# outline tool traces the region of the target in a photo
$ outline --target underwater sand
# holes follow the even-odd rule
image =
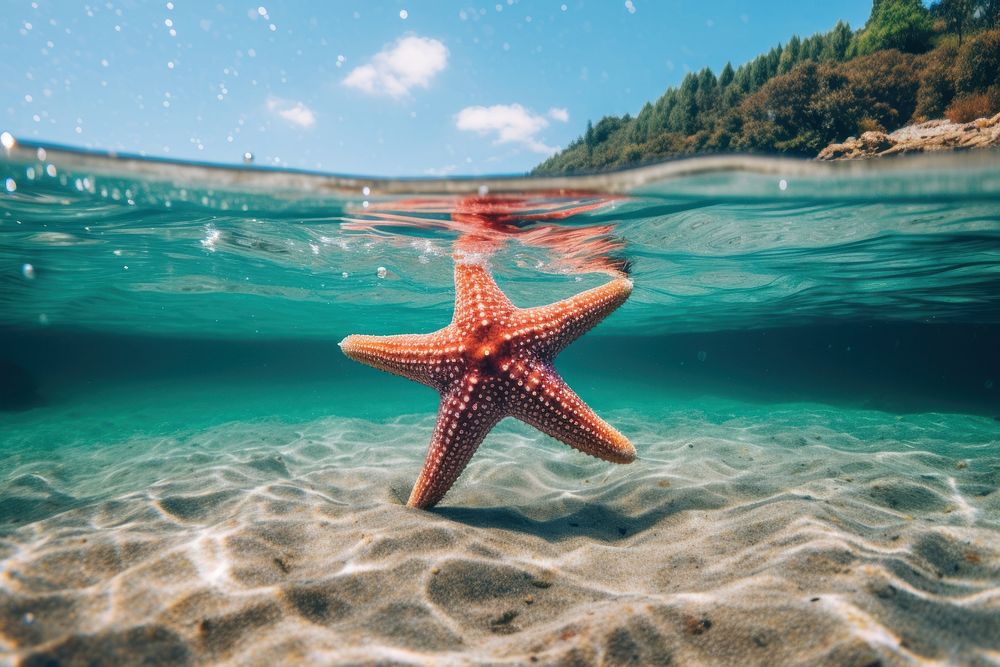
[[[825,664],[990,663],[1000,658],[1000,504],[996,422],[986,417],[928,413],[903,416],[811,404],[757,405],[705,399],[674,406],[656,417],[620,409],[606,415],[636,443],[641,459],[627,467],[593,460],[509,419],[496,428],[441,506],[430,513],[403,507],[433,426],[432,414],[373,421],[332,417],[297,423],[266,420],[237,421],[204,429],[61,447],[57,453],[13,445],[0,480],[0,605],[1,651],[25,664],[279,664],[296,661],[437,664],[591,664]],[[79,429],[100,429],[99,416],[80,415]]]

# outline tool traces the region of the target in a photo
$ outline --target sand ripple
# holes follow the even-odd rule
[[[891,416],[859,413],[849,434],[820,412],[806,417],[798,407],[793,415],[733,419],[686,410],[654,421],[624,412],[610,417],[633,438],[642,458],[631,466],[615,467],[584,457],[516,423],[506,422],[490,437],[443,506],[431,513],[404,508],[433,420],[414,417],[383,423],[336,419],[301,424],[233,423],[207,431],[82,446],[66,453],[13,456],[0,477],[0,654],[29,665],[356,662],[459,664],[823,664],[988,663],[1000,660],[1000,460],[995,426],[979,418],[942,415],[893,424]],[[960,446],[951,440],[958,421],[971,436]]]

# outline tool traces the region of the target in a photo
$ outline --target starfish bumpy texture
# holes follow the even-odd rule
[[[407,504],[412,507],[428,508],[440,501],[461,473],[486,435],[503,418],[510,415],[585,453],[615,463],[631,463],[637,454],[628,439],[599,417],[568,387],[551,364],[557,354],[625,302],[632,290],[632,282],[624,277],[551,305],[524,309],[514,306],[496,284],[483,261],[470,256],[455,262],[455,309],[452,324],[431,334],[382,336],[350,335],[339,344],[349,358],[436,388],[442,397],[437,420],[426,459]]]

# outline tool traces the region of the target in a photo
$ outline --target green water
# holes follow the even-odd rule
[[[488,260],[498,283],[519,307],[550,303],[628,272],[636,287],[626,305],[560,355],[555,365],[583,399],[634,440],[640,461],[624,469],[586,460],[524,426],[505,421],[490,435],[442,509],[444,519],[473,527],[479,540],[521,530],[540,543],[615,540],[672,520],[675,510],[639,512],[653,488],[708,494],[695,503],[710,524],[717,508],[760,506],[793,495],[850,498],[847,504],[925,521],[903,540],[918,561],[928,532],[949,525],[986,550],[977,586],[988,591],[996,567],[997,502],[1000,432],[1000,166],[996,154],[831,169],[791,162],[745,161],[673,175],[547,185],[529,181],[395,182],[327,179],[279,172],[208,170],[19,148],[0,164],[0,432],[0,549],[8,579],[0,596],[0,657],[46,650],[87,651],[60,636],[91,637],[100,624],[75,626],[32,607],[41,591],[83,591],[44,568],[65,537],[84,534],[118,543],[128,535],[162,535],[170,546],[248,519],[262,493],[273,502],[291,487],[312,495],[299,517],[354,507],[367,518],[395,511],[419,469],[439,400],[432,390],[352,363],[336,347],[345,335],[429,332],[448,324],[452,308],[452,243],[468,233],[489,237],[496,250]],[[997,649],[988,629],[975,630],[950,649],[946,640],[892,654],[958,659]],[[191,514],[177,508],[208,491],[242,501]],[[853,601],[891,630],[920,635],[919,626]],[[864,515],[829,523],[874,540],[861,526],[892,520]],[[115,570],[87,581],[100,590],[132,572]],[[498,656],[465,637],[470,660]],[[37,616],[54,628],[36,636],[26,630]],[[148,612],[181,638],[188,631]],[[75,592],[73,604],[93,604],[90,593]],[[199,660],[200,643],[177,640]],[[793,557],[778,541],[774,558]],[[78,618],[104,618],[89,606]],[[398,636],[384,645],[414,648]]]
[[[613,271],[626,268],[637,286],[628,303],[560,359],[567,374],[592,375],[593,392],[612,382],[607,401],[639,407],[663,404],[659,394],[685,397],[698,393],[760,401],[810,400],[883,406],[898,411],[937,409],[996,415],[998,402],[997,328],[1000,323],[1000,193],[995,158],[971,160],[963,171],[950,162],[923,160],[895,170],[872,168],[801,174],[797,163],[779,163],[774,174],[734,168],[634,185],[628,194],[533,192],[495,194],[511,211],[460,221],[469,199],[434,195],[380,195],[378,187],[324,195],[319,187],[239,187],[164,166],[159,176],[130,179],[111,161],[45,161],[26,148],[2,165],[8,191],[0,200],[0,324],[6,361],[25,370],[23,397],[11,375],[7,401],[49,410],[117,386],[161,382],[180,394],[226,388],[214,401],[178,400],[182,421],[258,414],[394,414],[400,406],[423,410],[436,400],[420,389],[345,362],[334,344],[349,333],[427,332],[451,319],[452,242],[478,225],[499,241],[490,263],[501,287],[521,306],[546,304],[604,282]],[[21,421],[31,413],[6,412],[5,420]],[[197,404],[211,411],[199,418]]]

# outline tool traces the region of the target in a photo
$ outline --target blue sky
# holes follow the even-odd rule
[[[341,173],[412,176],[524,172],[583,132],[587,119],[636,111],[692,70],[742,63],[792,36],[828,30],[840,18],[859,28],[870,12],[871,0],[833,2],[709,0],[493,0],[489,2],[297,2],[213,0],[51,2],[44,0],[0,1],[0,128],[20,137],[92,148],[212,162],[239,163],[248,150],[258,163]]]

